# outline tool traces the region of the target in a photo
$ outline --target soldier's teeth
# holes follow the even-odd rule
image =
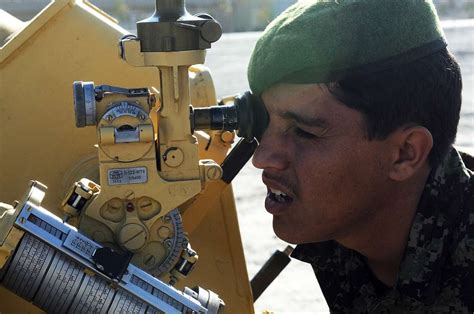
[[[286,200],[282,195],[276,194],[276,198],[278,202],[285,202]]]
[[[286,203],[292,200],[288,195],[279,190],[274,189],[270,188],[268,194],[269,197],[275,201],[281,203]]]
[[[277,196],[283,196],[283,197],[287,196],[286,194],[281,191],[274,189],[270,188],[270,191]]]

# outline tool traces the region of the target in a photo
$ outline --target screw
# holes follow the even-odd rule
[[[113,199],[109,201],[107,205],[108,211],[112,213],[116,213],[121,210],[122,206],[122,202],[119,200],[117,199]]]
[[[147,240],[147,234],[144,226],[134,223],[126,225],[120,230],[119,236],[119,240],[122,245],[127,249],[132,251],[137,250],[141,248],[146,244]]]
[[[155,106],[156,102],[156,96],[152,94],[148,99],[148,103],[150,107],[151,107]]]
[[[114,213],[120,210],[120,208],[111,204],[108,204],[109,213],[110,212]]]
[[[169,237],[171,232],[170,229],[164,226],[163,226],[158,229],[158,233],[159,237],[160,237],[164,239]]]
[[[131,200],[135,198],[135,195],[133,191],[129,190],[125,192],[125,199],[130,200]]]
[[[219,179],[222,175],[222,171],[220,167],[216,166],[212,166],[208,169],[207,174],[208,179],[212,180],[216,180]]]
[[[140,209],[146,211],[148,211],[152,209],[152,202],[148,199],[144,199],[146,200],[141,201],[139,205]]]
[[[163,215],[162,219],[164,223],[170,223],[171,221],[171,217],[168,215],[164,216]]]
[[[147,254],[144,259],[143,262],[146,266],[151,267],[155,265],[156,263],[156,257],[151,254]]]
[[[166,239],[164,242],[164,244],[167,249],[171,249],[172,247],[172,239]]]
[[[221,135],[221,140],[226,143],[233,143],[235,135],[234,132],[226,131],[224,131]]]

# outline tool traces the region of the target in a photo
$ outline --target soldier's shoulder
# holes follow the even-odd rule
[[[474,171],[474,148],[466,147],[455,147],[457,148],[464,163],[466,167],[472,171]]]
[[[456,148],[463,161],[458,163],[453,161],[457,158],[452,158],[452,162],[447,164],[447,173],[451,174],[441,179],[446,179],[441,186],[443,190],[459,191],[450,195],[455,198],[449,200],[445,205],[450,209],[446,211],[453,214],[448,223],[449,228],[443,231],[451,235],[448,242],[444,244],[446,247],[443,251],[448,253],[446,263],[443,268],[440,283],[440,292],[435,303],[439,307],[435,307],[442,312],[459,312],[474,311],[474,199],[474,149]]]

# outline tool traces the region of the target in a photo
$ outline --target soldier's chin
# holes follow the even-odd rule
[[[300,244],[305,243],[308,241],[304,241],[304,239],[294,227],[287,223],[282,219],[279,218],[281,217],[274,216],[273,221],[273,228],[274,232],[278,238],[282,240],[291,244]]]
[[[296,226],[289,223],[284,218],[277,216],[273,216],[273,228],[274,232],[278,238],[282,240],[291,244],[295,244],[316,243],[322,242],[330,240],[335,240],[335,234],[329,230],[325,230],[324,228],[313,228],[310,230],[306,230],[300,226]]]

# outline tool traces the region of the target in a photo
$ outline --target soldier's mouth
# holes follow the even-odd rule
[[[289,196],[283,192],[279,190],[271,188],[269,188],[267,193],[267,197],[273,201],[274,201],[278,203],[289,203],[293,201],[293,199]]]

